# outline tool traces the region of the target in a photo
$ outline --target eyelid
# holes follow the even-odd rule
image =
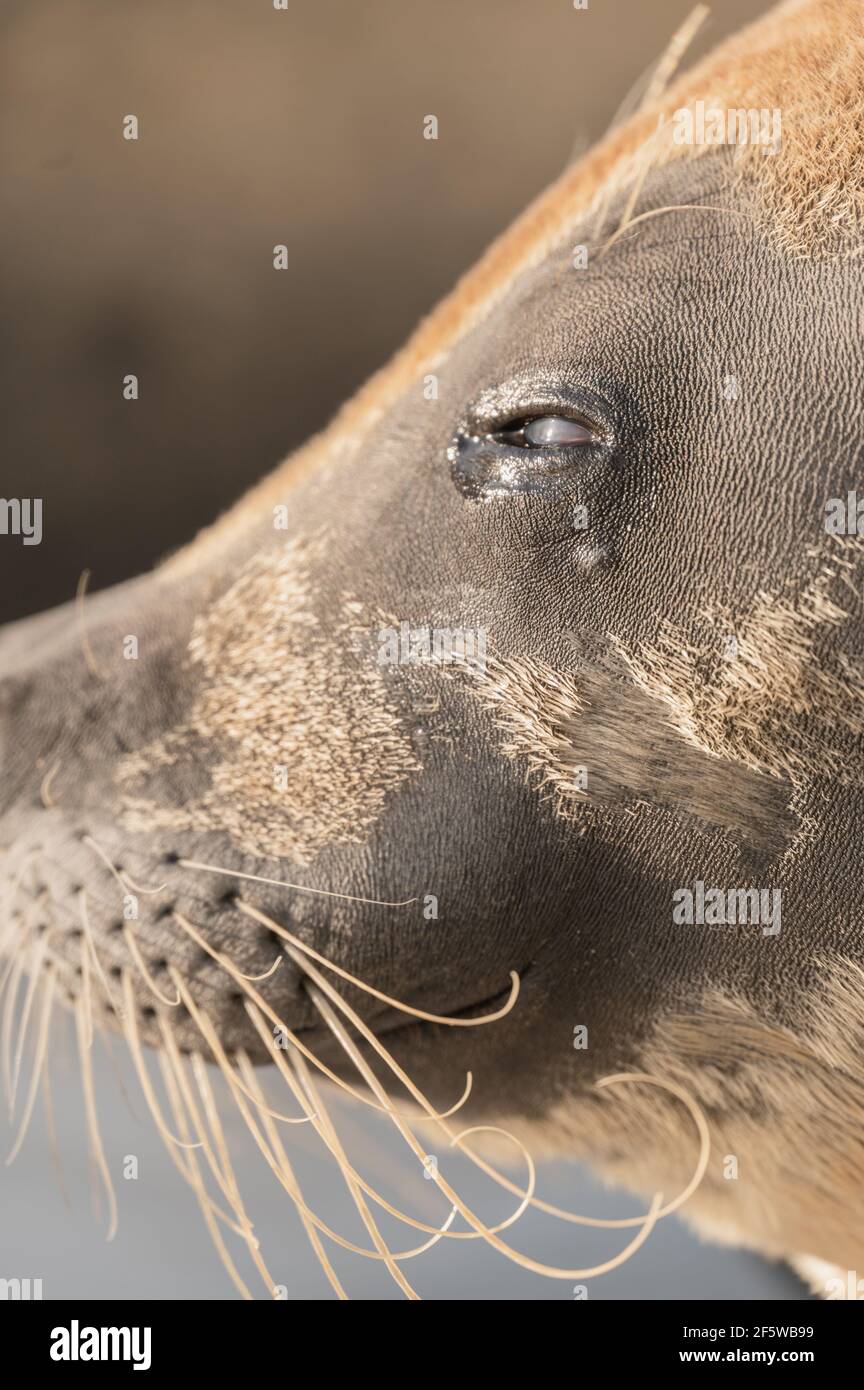
[[[547,387],[534,385],[533,389],[523,381],[513,381],[500,384],[480,394],[468,409],[466,424],[468,431],[477,437],[500,434],[537,418],[556,417],[574,420],[591,432],[598,446],[614,444],[617,432],[615,427],[616,413],[607,402],[593,390],[550,381]]]
[[[581,447],[598,442],[597,430],[593,424],[575,414],[563,414],[555,412],[521,417],[508,421],[504,429],[496,431],[492,436],[502,442],[508,442],[515,436],[522,436],[529,447],[551,449]],[[567,438],[568,426],[570,434],[577,435],[581,432],[581,437]]]

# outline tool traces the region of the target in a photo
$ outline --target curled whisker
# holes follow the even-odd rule
[[[474,1027],[497,1021],[511,1012],[518,998],[520,985],[519,976],[516,971],[510,971],[511,991],[506,1004],[492,1013],[476,1018],[465,1019],[433,1014],[406,1004],[393,998],[362,981],[303,942],[297,937],[267,915],[251,905],[238,901],[236,905],[241,911],[265,925],[285,941],[358,988],[400,1011],[422,1020],[454,1027]]]
[[[200,931],[181,914],[175,911],[172,917],[220,966],[241,988],[293,1045],[325,1076],[359,1103],[376,1110],[383,1108],[345,1082],[331,1069],[311,1052],[293,1031],[289,1029],[263,997],[242,974],[230,959],[210,945]],[[466,1078],[466,1088],[458,1103],[446,1113],[450,1115],[463,1106],[471,1091],[472,1077],[470,1071]]]
[[[301,1085],[278,1052],[273,1055],[289,1088],[326,1144],[347,1181],[349,1176],[374,1200],[398,1219],[433,1234],[436,1239],[407,1251],[395,1252],[365,1249],[346,1239],[323,1222],[304,1202],[280,1138],[265,1116],[270,1113],[245,1053],[238,1054],[240,1063],[246,1062],[244,1073],[250,1090],[257,1092],[256,1106],[263,1106],[262,1121],[272,1143],[269,1149],[243,1100],[246,1091],[239,1083],[214,1027],[205,1010],[199,1006],[184,992],[185,1002],[224,1075],[242,1117],[271,1170],[292,1199],[304,1223],[308,1222],[316,1229],[350,1252],[378,1261],[403,1260],[424,1252],[446,1232],[456,1212],[452,1212],[442,1227],[430,1227],[400,1212],[366,1184],[350,1163],[339,1145],[332,1146],[318,1111],[324,1104],[317,1095],[312,1101],[313,1087]],[[274,1045],[261,1020],[262,1040],[271,1052]]]
[[[271,967],[265,972],[255,975],[249,975],[239,971],[243,978],[250,982],[256,983],[261,982],[271,977],[282,962],[283,957],[280,954],[276,959]]]
[[[424,1161],[423,1151],[413,1133],[393,1108],[388,1095],[375,1073],[349,1038],[345,1029],[331,1008],[328,999],[332,999],[339,1009],[373,1046],[394,1073],[408,1088],[415,1099],[428,1112],[430,1104],[388,1051],[310,962],[305,960],[304,967],[311,980],[307,988],[321,1015],[357,1067],[367,1084],[382,1102],[398,1131],[419,1160]],[[436,1169],[431,1175],[436,1184],[454,1205],[472,1228],[482,1234],[485,1241],[511,1261],[530,1271],[552,1278],[582,1278],[595,1277],[617,1267],[631,1257],[647,1238],[656,1223],[656,1214],[660,1204],[660,1194],[655,1196],[651,1209],[633,1240],[617,1255],[605,1262],[589,1269],[564,1269],[535,1260],[516,1250],[491,1231],[459,1196]]]
[[[100,681],[105,680],[106,676],[96,661],[89,638],[86,625],[84,606],[85,597],[90,577],[90,569],[85,569],[80,576],[76,591],[76,614],[79,632],[80,642],[87,666],[93,676]]]
[[[493,1227],[484,1226],[482,1230],[451,1232],[446,1227],[439,1230],[438,1237],[446,1234],[449,1239],[481,1239],[513,1225],[519,1220],[527,1208],[536,1183],[536,1167],[526,1147],[508,1131],[500,1127],[486,1126],[474,1126],[462,1133],[471,1133],[485,1130],[503,1135],[511,1141],[520,1151],[528,1169],[528,1190],[518,1208],[507,1218]],[[362,1059],[353,1042],[337,1020],[323,1015],[352,1062],[363,1073]],[[417,1225],[422,1229],[433,1229],[411,1219],[410,1224]],[[454,1204],[451,1211],[451,1220],[461,1208]],[[451,1141],[451,1146],[460,1142],[461,1136],[455,1136]],[[402,1220],[408,1219],[403,1213],[394,1211]]]
[[[51,784],[60,767],[60,760],[57,760],[51,767],[43,777],[40,783],[40,798],[45,809],[52,809],[57,803],[51,795]]]
[[[393,1205],[368,1183],[348,1161],[343,1149],[344,1169],[370,1198],[395,1218],[413,1227],[436,1237],[435,1243],[445,1234],[449,1239],[464,1238],[473,1238],[474,1233],[450,1232],[449,1227],[456,1214],[454,1207],[443,1226],[436,1227],[409,1215]],[[323,1125],[317,1123],[317,1113],[304,1098],[283,1057],[275,1046],[267,1030],[259,1011],[247,1001],[247,1011],[265,1046],[269,1050],[278,1070],[299,1100],[306,1108],[317,1132],[338,1164],[342,1166],[338,1151],[334,1152]],[[401,1260],[414,1257],[432,1246],[428,1243],[407,1251],[393,1253],[393,1259]],[[374,1252],[366,1251],[347,1243],[327,1228],[320,1226],[327,1234],[356,1253],[379,1258]],[[311,1096],[313,1087],[309,1086],[306,1094]],[[513,1221],[510,1217],[507,1224]]]
[[[94,851],[115,879],[125,896],[131,888],[133,892],[146,896],[156,895],[162,892],[167,888],[167,884],[163,884],[158,887],[152,888],[143,887],[134,882],[125,870],[121,871],[114,863],[106,852],[90,834],[83,835],[81,841]]]

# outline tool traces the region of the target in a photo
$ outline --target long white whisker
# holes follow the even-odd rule
[[[44,976],[43,998],[37,1030],[37,1038],[29,1090],[18,1132],[6,1161],[7,1166],[13,1163],[22,1146],[29,1128],[47,1051],[56,978],[54,970],[49,967]]]
[[[92,1154],[103,1183],[108,1200],[109,1218],[106,1240],[111,1242],[116,1234],[118,1218],[116,1198],[100,1134],[94,1093],[90,1051],[87,1041],[88,1024],[85,1018],[83,1002],[79,996],[75,1005],[75,1014],[82,1085]]]
[[[238,900],[236,907],[247,915],[267,926],[284,940],[356,987],[404,1013],[423,1020],[455,1027],[476,1027],[499,1020],[511,1012],[518,998],[520,985],[518,972],[510,971],[511,991],[506,1003],[498,1010],[478,1018],[463,1019],[433,1014],[403,1003],[367,984],[325,957],[253,906]]]
[[[361,897],[260,876],[207,864],[192,860],[180,859],[179,864],[183,867],[271,885],[285,887],[312,894],[365,904],[390,907],[404,907],[415,903],[420,900],[415,897],[407,900],[397,901],[388,901]]]

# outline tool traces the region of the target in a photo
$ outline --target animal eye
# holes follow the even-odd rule
[[[571,447],[596,443],[596,435],[587,425],[574,418],[559,416],[545,415],[519,419],[508,423],[504,428],[495,432],[492,436],[497,442],[528,449]]]

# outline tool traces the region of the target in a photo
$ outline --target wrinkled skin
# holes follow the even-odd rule
[[[87,887],[94,934],[107,966],[128,966],[111,875],[79,838],[86,831],[140,882],[170,891],[141,899],[137,932],[143,953],[167,990],[163,962],[176,963],[217,1023],[225,1047],[247,1046],[262,1056],[235,984],[163,914],[169,900],[248,973],[265,972],[278,952],[273,936],[224,899],[232,887],[345,968],[393,996],[439,1014],[501,1005],[512,969],[524,974],[520,1002],[506,1019],[481,1029],[418,1024],[350,988],[345,992],[436,1105],[454,1102],[470,1066],[476,1082],[464,1116],[541,1118],[559,1099],[585,1093],[598,1075],[637,1064],[640,1044],[664,1011],[696,1008],[707,984],[723,983],[782,1020],[810,982],[817,953],[861,956],[863,921],[857,893],[863,801],[855,788],[813,784],[819,834],[781,864],[797,823],[789,784],[758,773],[759,826],[699,826],[687,807],[606,805],[602,822],[591,805],[562,817],[520,760],[505,756],[491,710],[475,697],[470,673],[398,665],[381,668],[388,696],[420,767],[388,790],[374,826],[318,850],[307,864],[247,851],[222,831],[127,829],[113,778],[118,756],[144,747],[189,716],[203,674],[186,654],[194,622],[230,587],[249,558],[324,535],[310,578],[319,640],[334,632],[344,592],[363,605],[369,644],[343,660],[374,661],[379,611],[415,625],[486,627],[495,657],[531,656],[562,672],[599,666],[613,634],[631,651],[654,639],[662,618],[687,631],[709,601],[746,609],[755,593],[806,573],[805,549],[823,539],[824,502],[853,488],[862,432],[862,261],[793,262],[756,235],[726,187],[723,155],[651,176],[639,208],[700,201],[728,211],[677,211],[645,221],[578,272],[568,268],[569,247],[590,237],[578,227],[544,264],[517,279],[493,311],[437,365],[438,400],[427,400],[420,380],[353,450],[341,451],[288,490],[288,532],[275,530],[270,510],[236,525],[198,573],[146,578],[87,600],[88,633],[106,680],[89,674],[70,608],[16,626],[1,637],[4,841],[14,844],[10,874],[34,844],[44,847],[38,874],[56,901],[57,945],[72,992],[81,949],[74,889]],[[480,400],[505,420],[564,413],[574,400],[600,410],[603,442],[557,468],[540,457],[531,490],[472,495],[452,461]],[[728,885],[765,884],[783,891],[783,933],[675,926],[670,894],[696,879]],[[259,987],[286,1023],[332,1063],[341,1065],[291,963]],[[422,900],[397,910],[203,874],[175,862],[184,858],[370,898]],[[206,754],[156,769],[146,793],[161,806],[180,806],[207,783]],[[507,476],[506,445],[485,444],[485,482]],[[36,762],[58,764],[51,810],[41,807]],[[145,1037],[157,1038],[148,988],[135,985]],[[590,764],[603,768],[603,710],[595,713]],[[139,660],[117,658],[124,634],[138,634]],[[573,506],[588,505],[591,527],[574,531]],[[587,1024],[591,1046],[574,1050],[573,1027]],[[198,1038],[189,1016],[177,1023],[185,1047]],[[423,917],[423,895],[438,896],[438,920]],[[722,394],[727,374],[741,383],[737,401]]]

